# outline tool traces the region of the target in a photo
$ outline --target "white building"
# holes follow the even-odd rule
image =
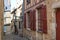
[[[11,31],[11,25],[10,27],[11,21],[11,12],[7,11],[8,12],[4,12],[4,26],[6,26],[6,34],[10,33]]]
[[[9,34],[11,32],[11,28],[10,23],[11,25],[11,18],[12,20],[11,15],[12,17],[11,12],[11,5],[10,0],[4,0],[4,27],[6,27],[6,34]]]

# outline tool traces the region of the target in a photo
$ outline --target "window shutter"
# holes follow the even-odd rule
[[[26,28],[26,13],[24,13],[24,28]]]
[[[32,14],[33,16],[33,31],[36,31],[36,10],[33,10]]]
[[[47,15],[46,10],[46,6],[42,6],[42,10],[40,11],[42,11],[42,15],[43,25],[43,33],[47,33]]]

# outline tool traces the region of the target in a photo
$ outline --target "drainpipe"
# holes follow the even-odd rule
[[[23,35],[23,29],[24,27],[23,28],[24,20],[24,8],[25,10],[24,5],[24,1],[26,0],[23,0],[22,9],[22,37]]]

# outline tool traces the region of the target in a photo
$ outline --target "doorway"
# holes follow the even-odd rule
[[[56,32],[56,40],[60,40],[60,8],[57,8],[56,11],[56,25],[57,23]]]

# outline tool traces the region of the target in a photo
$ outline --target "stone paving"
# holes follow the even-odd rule
[[[5,35],[3,39],[4,40],[29,40],[24,37],[20,37],[19,35],[11,34],[7,34],[9,35]]]

